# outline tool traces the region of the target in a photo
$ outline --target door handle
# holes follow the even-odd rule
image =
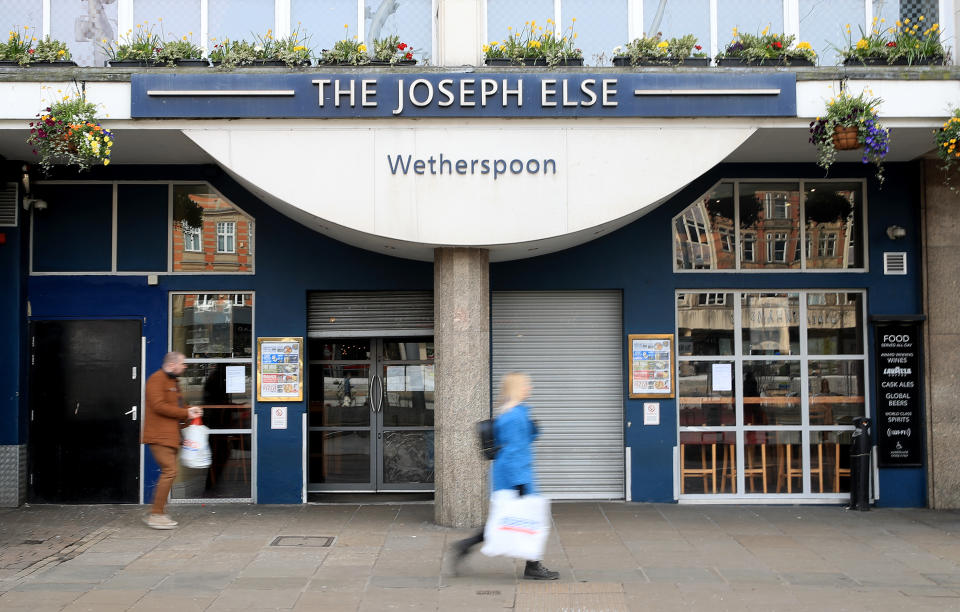
[[[138,408],[137,406],[132,406],[130,410],[124,413],[124,415],[131,415],[132,420],[135,421],[137,420],[137,416]]]
[[[382,391],[383,383],[381,378],[379,375],[375,375],[374,382],[375,380],[375,388],[376,412],[378,413],[382,411],[383,395]]]

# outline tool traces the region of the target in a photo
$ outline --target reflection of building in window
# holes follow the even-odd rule
[[[253,294],[175,294],[173,302],[173,350],[182,351],[189,358],[228,358],[247,357],[251,355],[252,310]]]
[[[217,222],[216,226],[217,236],[217,253],[236,253],[236,248],[235,242],[236,226],[235,222]]]
[[[174,185],[175,220],[182,231],[175,231],[173,238],[173,271],[210,272],[252,272],[253,254],[252,242],[254,227],[253,219],[238,208],[205,185]]]
[[[721,247],[724,252],[732,252],[734,249],[735,236],[732,228],[726,228],[722,227],[718,229],[721,241]]]
[[[202,252],[202,239],[201,228],[193,228],[186,225],[183,229],[183,250],[186,252]]]
[[[821,257],[827,256],[832,257],[836,255],[837,232],[821,232],[819,238],[818,255]]]
[[[767,245],[767,261],[774,263],[786,263],[787,233],[774,233],[766,235]]]
[[[755,256],[756,234],[752,232],[743,232],[741,235],[743,250],[742,260],[746,262],[753,262],[756,260]]]
[[[788,194],[784,192],[767,192],[763,193],[765,216],[768,219],[785,219],[789,218],[789,209],[790,203],[788,200]]]
[[[711,267],[711,252],[710,237],[707,231],[707,225],[706,216],[702,206],[698,205],[686,209],[676,220],[676,227],[679,252],[677,256],[682,259],[684,268],[700,269]]]
[[[726,302],[726,294],[722,293],[703,293],[698,295],[698,305],[724,305]]]

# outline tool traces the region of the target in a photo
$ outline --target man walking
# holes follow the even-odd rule
[[[164,356],[161,369],[150,376],[146,383],[145,395],[146,399],[142,442],[149,445],[150,450],[161,471],[155,490],[151,512],[143,520],[150,527],[156,529],[174,529],[178,524],[165,514],[166,501],[177,473],[177,452],[181,444],[180,429],[184,420],[202,416],[202,407],[184,407],[177,379],[186,369],[183,353],[171,352]]]

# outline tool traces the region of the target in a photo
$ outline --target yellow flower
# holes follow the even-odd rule
[[[666,41],[660,41],[662,42],[658,43],[657,47],[663,49],[668,47],[669,45],[670,44]]]
[[[185,34],[182,38],[183,41],[187,41],[187,37]]]
[[[105,158],[103,164],[105,165],[109,165],[110,161],[108,158],[106,160]]]
[[[856,45],[857,49],[863,49],[867,48],[869,44],[867,40],[863,38],[861,38],[857,43]]]
[[[490,48],[489,45],[485,45],[482,45],[482,52],[486,53],[489,52]]]
[[[909,18],[905,18],[903,22],[905,24],[909,24],[911,20]]]
[[[367,49],[366,45],[362,44],[361,43],[358,47],[358,51],[362,52],[366,52],[367,50]]]
[[[491,41],[489,44],[490,47],[496,47],[499,45],[499,41]]]
[[[61,49],[62,50],[58,50],[57,54],[61,56],[65,54],[66,52],[65,50]]]
[[[902,22],[898,20],[898,21],[895,22],[897,27],[900,27],[902,24]]]
[[[797,44],[796,48],[799,49],[804,49],[802,50],[810,49],[812,48],[810,44],[808,42],[802,41],[801,42]]]
[[[920,15],[918,19],[919,21],[923,21],[925,20],[925,16],[921,15],[921,17]]]
[[[761,33],[763,35],[767,35],[769,30],[769,25],[768,27],[764,28]]]

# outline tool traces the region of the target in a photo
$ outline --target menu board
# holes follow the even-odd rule
[[[285,337],[287,338],[257,338],[257,401],[301,401],[303,397],[303,338]]]
[[[671,398],[675,397],[674,384],[674,340],[672,334],[630,334],[629,339],[628,357],[629,369],[629,398]]]
[[[875,323],[877,343],[877,412],[878,464],[882,467],[919,467],[923,465],[923,436],[921,358],[921,325],[916,322],[902,322],[887,321]]]

